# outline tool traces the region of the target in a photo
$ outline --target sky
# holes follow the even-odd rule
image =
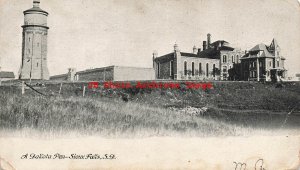
[[[50,76],[67,72],[67,68],[74,67],[78,70],[82,70],[112,65],[143,67],[152,67],[152,54],[155,49],[160,56],[172,52],[175,41],[179,46],[180,50],[184,52],[192,52],[193,45],[202,48],[202,41],[206,40],[206,34],[210,32],[212,41],[221,40],[226,40],[234,46],[244,50],[248,50],[260,43],[270,44],[273,38],[276,38],[281,48],[282,54],[286,59],[286,68],[290,76],[300,72],[300,8],[298,0],[174,0],[41,0],[40,7],[49,13],[48,20],[49,31],[48,36],[48,65]],[[23,11],[32,7],[32,0],[0,0],[0,65],[4,71],[13,71],[17,75],[21,63],[22,37],[22,27],[24,20]]]

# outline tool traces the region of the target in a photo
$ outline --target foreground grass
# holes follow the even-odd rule
[[[0,92],[0,127],[2,131],[13,130],[13,131],[32,130],[40,132],[53,133],[64,133],[72,131],[84,135],[97,135],[109,137],[132,136],[225,136],[248,135],[254,133],[268,131],[288,130],[292,129],[297,130],[299,126],[300,117],[298,113],[299,109],[299,97],[298,86],[279,89],[269,86],[258,84],[229,84],[223,83],[214,85],[214,89],[209,91],[180,89],[178,90],[153,90],[139,91],[132,93],[132,91],[124,91],[121,93],[126,93],[130,95],[129,102],[125,102],[115,93],[110,93],[98,91],[88,91],[85,98],[75,95],[71,95],[73,88],[67,88],[62,95],[43,96],[28,92],[22,96],[20,95],[20,89],[15,87],[1,87]],[[191,106],[200,108],[204,106],[208,108],[204,115],[190,115],[185,112],[181,112],[170,110],[169,107],[182,107]],[[55,90],[58,86],[46,89]],[[293,114],[287,114],[293,108]]]

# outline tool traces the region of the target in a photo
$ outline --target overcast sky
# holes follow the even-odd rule
[[[202,41],[206,40],[206,34],[211,33],[212,41],[225,40],[243,50],[249,49],[259,43],[271,44],[272,38],[276,38],[282,50],[282,54],[286,59],[286,66],[290,74],[300,73],[300,10],[299,3],[295,0],[177,0],[48,0],[41,0],[40,8],[49,12],[48,23],[49,28],[48,41],[48,67],[51,75],[67,72],[67,68],[72,67],[82,70],[93,67],[94,68],[111,65],[118,65],[144,67],[152,67],[152,54],[155,49],[161,55],[172,52],[174,43],[177,42],[181,51],[191,52],[194,45],[202,48]],[[32,7],[32,0],[0,0],[0,64],[3,70],[13,71],[17,74],[21,61],[22,35],[23,11]]]

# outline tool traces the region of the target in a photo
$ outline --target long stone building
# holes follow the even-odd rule
[[[174,45],[174,51],[168,54],[162,56],[158,56],[157,52],[153,52],[153,66],[155,70],[155,75],[156,79],[190,80],[226,80],[229,78],[229,74],[228,70],[232,68],[234,64],[240,62],[240,58],[244,53],[240,49],[232,47],[229,43],[223,40],[219,40],[211,43],[211,35],[207,33],[207,41],[203,41],[203,50],[194,46],[191,53],[187,52],[181,52],[177,44]]]
[[[142,68],[136,67],[116,66],[109,66],[107,67],[97,68],[80,71],[77,72],[75,68],[70,68],[66,74],[57,75],[53,76],[50,77],[50,80],[55,81],[122,81],[143,80],[155,80],[154,72],[154,68]]]
[[[28,79],[49,80],[49,73],[47,65],[47,38],[49,26],[48,28],[47,24],[47,20],[48,12],[44,11],[39,7],[40,1],[38,0],[33,0],[33,7],[23,12],[24,14],[24,25],[22,26],[23,30],[22,51],[22,60],[20,69],[19,74],[19,79]]]

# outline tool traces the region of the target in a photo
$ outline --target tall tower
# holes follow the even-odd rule
[[[49,72],[47,66],[47,36],[49,27],[47,27],[47,19],[48,13],[40,8],[39,9],[40,0],[33,0],[33,7],[23,12],[24,14],[24,25],[22,26],[23,30],[22,36],[22,61],[20,70],[19,79],[30,79],[30,80],[34,79],[41,80],[49,80]]]

